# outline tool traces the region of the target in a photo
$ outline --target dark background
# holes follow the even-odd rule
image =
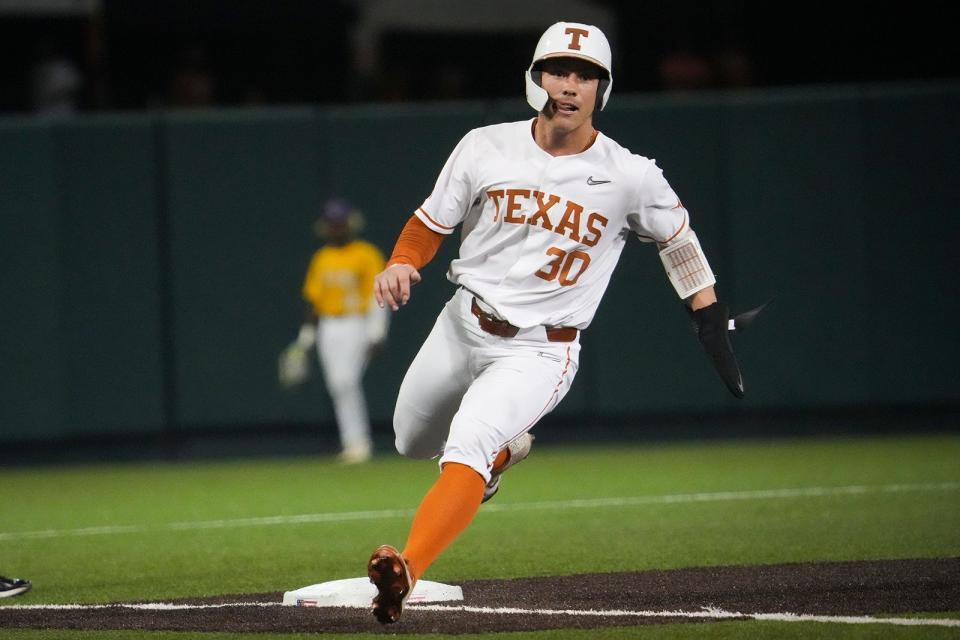
[[[309,230],[324,200],[334,193],[352,200],[368,217],[367,238],[388,252],[407,217],[424,200],[445,158],[466,130],[486,124],[532,117],[523,97],[522,74],[544,25],[505,32],[388,30],[380,35],[381,64],[366,76],[358,73],[351,40],[359,15],[355,3],[174,1],[152,4],[104,0],[102,13],[77,19],[0,14],[0,302],[0,464],[116,455],[177,457],[335,450],[332,410],[319,376],[291,394],[276,384],[276,357],[295,335],[303,312],[298,288],[316,241]],[[658,162],[693,215],[725,297],[737,311],[777,298],[764,320],[735,347],[746,369],[748,399],[730,399],[705,359],[651,247],[628,247],[584,344],[578,381],[558,409],[544,420],[538,438],[637,438],[757,436],[957,429],[960,404],[955,290],[960,116],[960,77],[944,3],[911,3],[909,12],[881,13],[861,2],[836,7],[789,4],[650,2],[612,4],[615,91],[599,122],[605,135]],[[442,274],[457,245],[449,241],[426,271],[416,309],[393,317],[390,341],[365,379],[378,446],[391,448],[391,415],[399,381],[450,291]],[[68,118],[32,117],[29,72],[40,50],[58,48],[84,80]]]
[[[514,96],[523,91],[521,75],[541,30],[484,33],[469,30],[469,11],[465,12],[463,32],[385,31],[381,36],[382,63],[371,77],[354,74],[349,35],[364,5],[344,1],[172,0],[156,3],[104,0],[99,15],[70,17],[0,14],[0,113],[31,111],[30,72],[43,47],[57,49],[77,66],[85,81],[77,96],[78,107],[85,110],[188,106],[494,98]],[[658,1],[625,2],[612,0],[592,3],[609,9],[616,15],[616,30],[609,34],[614,44],[616,92],[632,92],[952,78],[960,76],[960,63],[947,2],[900,3],[888,7],[872,2],[803,3]],[[209,101],[179,98],[172,86],[177,72],[187,69],[204,74],[213,87]],[[556,18],[544,16],[544,27]]]

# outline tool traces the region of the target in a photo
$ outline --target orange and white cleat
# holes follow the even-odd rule
[[[489,500],[498,492],[500,483],[501,475],[508,469],[522,461],[529,455],[535,437],[527,431],[506,444],[506,449],[510,452],[507,461],[500,467],[492,471],[490,481],[486,484],[482,501],[485,502]]]

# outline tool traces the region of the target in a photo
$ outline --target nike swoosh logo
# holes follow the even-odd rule
[[[587,184],[590,185],[597,185],[604,184],[612,182],[611,180],[595,180],[591,175],[587,180]]]

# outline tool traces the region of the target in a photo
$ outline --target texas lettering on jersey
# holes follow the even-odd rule
[[[574,241],[591,247],[596,245],[602,236],[602,231],[608,223],[608,218],[597,212],[592,212],[584,216],[585,207],[571,200],[562,200],[560,196],[545,193],[535,190],[515,188],[486,191],[486,196],[494,202],[495,210],[493,221],[497,221],[501,215],[504,223],[533,225],[569,238]]]
[[[590,147],[574,155],[555,157],[544,152],[535,142],[531,120],[480,127],[464,136],[448,158],[430,195],[415,213],[426,226],[439,234],[452,234],[462,222],[459,256],[450,263],[447,278],[486,302],[497,314],[517,327],[548,326],[587,328],[601,299],[630,231],[642,241],[665,241],[686,224],[686,209],[674,208],[679,200],[652,160],[633,154],[600,132]]]
[[[536,190],[517,188],[487,190],[486,195],[494,204],[493,222],[501,220],[506,224],[525,224],[551,231],[587,247],[597,246],[609,219],[597,211],[584,215],[585,207],[579,203]],[[546,282],[556,280],[560,286],[567,287],[575,285],[592,260],[588,254],[578,249],[567,251],[556,246],[551,246],[545,250],[543,266],[532,273]],[[503,207],[501,216],[501,202]]]

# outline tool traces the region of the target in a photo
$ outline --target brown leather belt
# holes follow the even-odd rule
[[[512,338],[516,336],[520,329],[505,320],[497,318],[481,309],[475,296],[471,304],[471,312],[478,318],[480,328],[488,333],[505,338]],[[573,327],[545,327],[547,340],[551,342],[570,342],[576,339],[579,330]]]

